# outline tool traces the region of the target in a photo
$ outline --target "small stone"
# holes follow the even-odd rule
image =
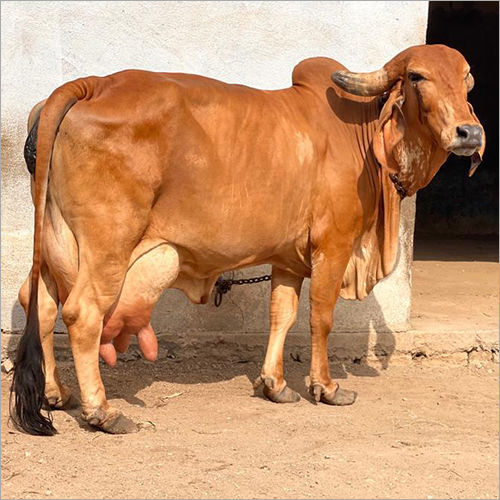
[[[138,427],[141,431],[142,430],[156,431],[156,426],[154,422],[150,421],[139,422]]]
[[[12,371],[14,367],[14,365],[10,358],[6,358],[2,364],[1,366],[3,371],[6,373],[8,373]]]
[[[26,451],[25,453],[25,457],[28,458],[31,456],[31,452],[30,451]]]
[[[161,397],[163,398],[160,399],[165,400],[175,398],[180,396],[184,393],[182,392],[175,392],[175,393]]]
[[[52,493],[50,489],[46,489],[48,490],[45,490],[45,495],[50,496],[52,495]]]
[[[325,459],[329,459],[332,457],[329,455],[325,455],[324,457]]]
[[[479,351],[471,351],[469,354],[469,364],[476,368],[480,369],[485,367],[492,359],[492,355],[491,351],[477,350]]]

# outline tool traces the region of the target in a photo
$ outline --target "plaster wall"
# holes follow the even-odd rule
[[[30,108],[64,82],[85,75],[103,75],[127,68],[196,73],[227,81],[268,89],[282,88],[290,85],[292,68],[302,59],[314,56],[327,56],[337,59],[354,71],[367,71],[377,69],[396,54],[411,45],[425,43],[428,2],[245,2],[45,2],[2,2],[1,40],[2,44],[1,70],[2,186],[1,214],[2,220],[2,294],[1,325],[3,330],[20,331],[24,324],[24,315],[17,301],[17,293],[31,266],[33,213],[29,190],[29,176],[25,168],[22,154],[26,133],[26,122]],[[264,284],[234,288],[219,308],[210,305],[194,306],[179,292],[167,291],[155,310],[153,325],[158,331],[169,332],[184,331],[265,332],[268,327],[269,282]],[[369,328],[405,330],[408,326],[411,282],[410,269],[414,219],[414,199],[405,200],[400,227],[401,245],[398,266],[392,275],[377,286],[372,294],[362,303],[338,301],[334,329],[344,331],[365,330]],[[305,281],[295,331],[308,330],[308,280]],[[255,276],[269,271],[268,265],[236,272],[236,276]],[[64,330],[60,321],[56,329]]]

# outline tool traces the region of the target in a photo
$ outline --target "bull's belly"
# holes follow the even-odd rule
[[[288,234],[277,229],[273,232],[247,232],[223,230],[214,223],[213,230],[208,234],[202,232],[195,234],[170,228],[161,234],[155,233],[155,236],[175,246],[178,252],[180,273],[193,279],[205,279],[229,270],[234,270],[264,264],[272,264],[301,276],[310,276],[310,256],[308,246],[308,228]]]

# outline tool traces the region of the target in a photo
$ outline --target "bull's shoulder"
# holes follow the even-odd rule
[[[312,85],[316,84],[325,85],[323,84],[329,85],[331,73],[345,68],[342,64],[332,59],[325,57],[315,57],[306,59],[296,65],[292,73],[292,83],[295,85]]]

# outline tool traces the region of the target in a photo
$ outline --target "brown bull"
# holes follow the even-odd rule
[[[310,389],[316,400],[335,405],[353,404],[356,394],[342,389],[330,378],[327,344],[337,297],[363,299],[378,281],[393,270],[397,253],[400,200],[428,184],[450,153],[472,157],[471,174],[481,160],[485,143],[484,131],[466,98],[474,82],[462,54],[443,45],[410,47],[373,74],[350,73],[336,61],[326,58],[307,59],[294,68],[291,88],[274,91],[257,90],[193,75],[126,71],[102,78],[82,78],[63,85],[31,113],[31,124],[39,118],[34,194],[35,214],[34,258],[30,276],[21,290],[20,299],[27,312],[27,327],[20,343],[14,377],[15,405],[12,415],[20,427],[33,434],[54,434],[51,420],[40,413],[45,399],[53,407],[63,407],[70,394],[58,378],[53,351],[53,330],[59,302],[63,304],[62,315],[68,330],[80,387],[83,417],[91,424],[111,433],[126,432],[135,428],[127,418],[108,405],[99,371],[99,354],[112,365],[118,351],[126,349],[130,335],[136,334],[147,359],[156,358],[156,341],[149,322],[152,309],[165,288],[180,288],[194,303],[205,303],[220,272],[265,263],[272,264],[271,329],[267,353],[257,385],[263,381],[265,395],[274,402],[298,401],[299,395],[286,385],[283,375],[283,347],[286,334],[295,320],[302,280],[310,276],[311,344]]]

